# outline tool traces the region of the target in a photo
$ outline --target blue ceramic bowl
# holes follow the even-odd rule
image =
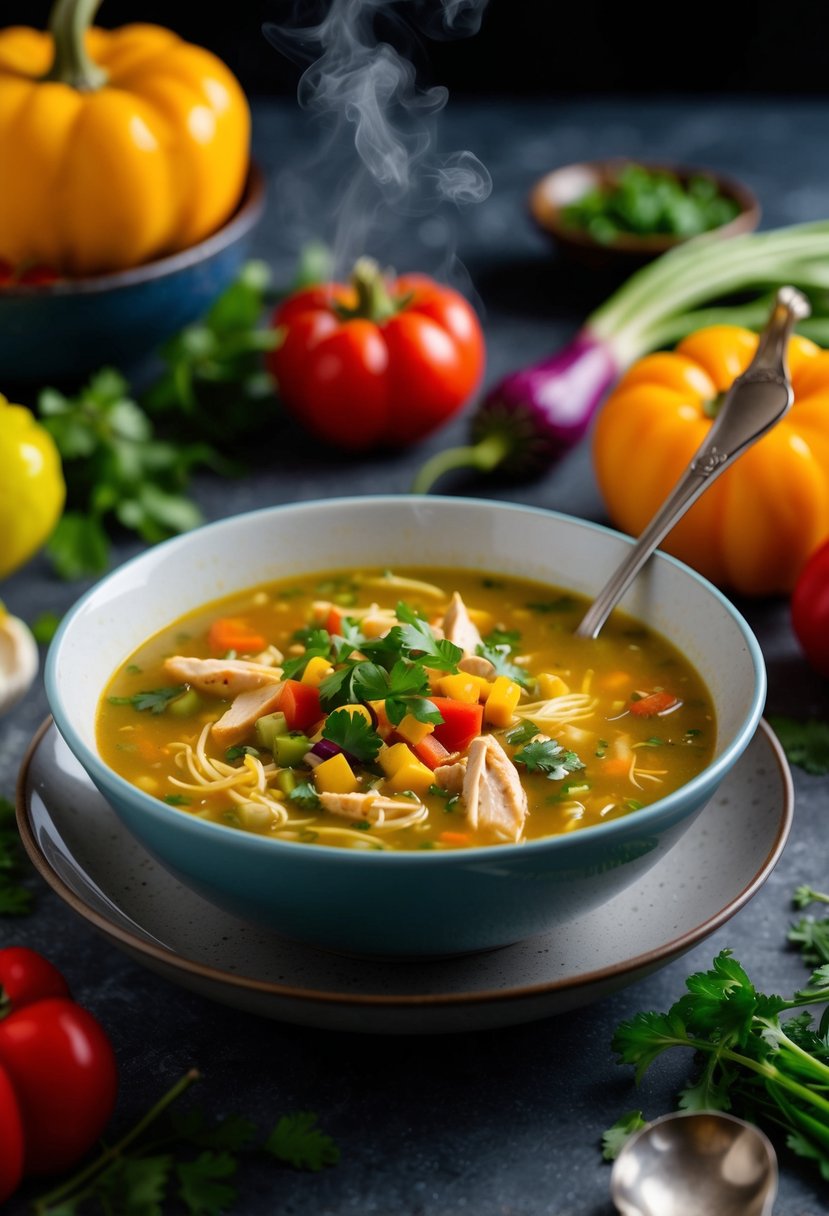
[[[502,946],[547,931],[611,899],[681,841],[681,837],[750,741],[760,718],[765,694],[765,671],[758,643],[737,611],[715,588],[677,560],[657,553],[622,601],[624,609],[673,640],[702,674],[712,696],[717,718],[716,754],[707,768],[680,790],[625,818],[545,840],[456,851],[366,852],[274,840],[190,816],[151,797],[110,770],[98,754],[95,736],[96,707],[112,673],[139,643],[189,610],[224,595],[271,580],[354,567],[436,565],[527,577],[593,596],[618,562],[631,540],[607,529],[552,512],[487,501],[399,496],[332,500],[270,508],[217,522],[155,547],[105,577],[66,616],[47,656],[45,687],[59,733],[130,831],[173,873],[216,904],[298,940],[337,951],[399,957],[450,955]]]
[[[264,209],[264,179],[256,166],[252,166],[241,203],[229,221],[209,238],[181,252],[126,271],[83,279],[65,280],[43,285],[24,285],[0,290],[0,383],[4,385],[35,383],[43,385],[82,379],[105,365],[125,369],[147,355],[186,325],[203,315],[217,296],[234,280],[249,252],[251,234]]]

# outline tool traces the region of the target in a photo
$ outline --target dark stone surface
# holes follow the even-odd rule
[[[730,946],[762,989],[789,992],[803,981],[803,965],[785,943],[792,889],[802,881],[826,889],[826,826],[829,780],[797,773],[795,825],[782,859],[764,888],[735,917],[683,958],[636,985],[579,1012],[512,1029],[458,1036],[391,1039],[312,1031],[231,1011],[167,983],[106,943],[38,881],[36,913],[24,920],[0,922],[0,944],[22,943],[47,953],[66,973],[78,998],[97,1014],[114,1039],[123,1080],[115,1123],[127,1126],[193,1064],[205,1074],[193,1099],[215,1113],[240,1110],[266,1131],[284,1111],[314,1110],[343,1149],[340,1166],[316,1176],[253,1160],[240,1171],[237,1212],[253,1216],[313,1212],[317,1216],[464,1216],[610,1216],[609,1170],[599,1159],[599,1135],[622,1112],[640,1105],[650,1117],[668,1111],[683,1062],[665,1060],[636,1092],[629,1071],[615,1064],[609,1044],[616,1023],[640,1009],[665,1008],[679,995],[689,971],[706,967],[718,949]],[[441,142],[447,149],[471,148],[494,176],[493,196],[457,221],[458,251],[483,307],[490,357],[487,382],[554,349],[571,335],[597,289],[565,277],[525,215],[525,193],[536,176],[560,162],[614,152],[702,163],[741,174],[762,198],[766,226],[826,215],[829,169],[823,156],[829,104],[814,102],[655,99],[640,102],[612,101],[449,106],[440,123]],[[195,490],[208,519],[263,505],[346,493],[405,492],[416,469],[429,453],[466,437],[466,421],[459,420],[416,450],[397,456],[347,459],[324,451],[278,418],[267,419],[268,449],[238,481],[200,477]],[[277,169],[304,160],[310,141],[293,106],[269,104],[255,110],[256,152],[273,177],[271,208],[258,236],[258,251],[287,280],[299,240],[314,233],[315,215],[286,220]],[[769,668],[768,712],[824,717],[829,707],[828,685],[807,669],[791,633],[785,600],[740,603],[759,636]],[[445,492],[502,498],[603,519],[584,446],[532,484],[509,484],[462,478],[446,479]],[[1,588],[7,607],[28,620],[45,609],[63,613],[85,588],[57,582],[38,558]],[[28,741],[47,711],[40,683],[0,726],[0,792],[10,794]],[[776,1216],[814,1216],[827,1209],[826,1184],[781,1148],[781,1177]],[[420,244],[431,232],[423,219],[408,224],[399,237],[398,267],[435,264],[445,249]],[[8,1208],[16,1214],[42,1189],[30,1184]],[[114,558],[124,560],[136,547],[120,543]]]

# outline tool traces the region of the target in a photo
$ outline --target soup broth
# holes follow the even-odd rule
[[[587,601],[554,587],[511,578],[441,568],[331,573],[256,587],[188,614],[138,648],[115,673],[100,702],[97,729],[101,757],[123,777],[180,812],[285,840],[376,850],[453,849],[550,837],[631,814],[686,783],[712,760],[716,730],[712,701],[699,675],[669,641],[617,612],[594,641],[573,636]]]

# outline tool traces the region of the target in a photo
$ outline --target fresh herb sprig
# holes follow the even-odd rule
[[[126,696],[109,695],[108,700],[113,705],[131,706],[139,712],[149,712],[153,714],[159,714],[165,711],[171,702],[184,694],[187,686],[182,684],[177,686],[169,686],[140,692]]]
[[[27,916],[32,910],[34,901],[33,894],[23,882],[25,857],[15,822],[15,811],[11,802],[4,797],[0,797],[0,916],[11,917]]]
[[[771,715],[768,720],[777,735],[789,761],[813,775],[824,775],[829,773],[829,723],[822,720],[801,720],[781,715]]]
[[[829,1180],[829,1012],[825,1007],[817,1027],[807,1007],[829,1003],[829,964],[815,969],[807,985],[789,998],[763,994],[756,989],[741,965],[726,948],[714,960],[712,969],[692,975],[686,981],[687,992],[666,1013],[643,1012],[618,1026],[611,1043],[621,1062],[634,1065],[638,1081],[664,1051],[676,1047],[691,1048],[697,1062],[696,1073],[680,1093],[679,1107],[686,1110],[730,1110],[756,1121],[767,1121],[786,1130],[788,1147],[797,1155],[815,1161],[823,1177]],[[621,1147],[623,1136],[618,1134],[605,1141],[605,1155]],[[636,1111],[623,1117],[636,1127]],[[780,1015],[802,1011],[787,1018]],[[623,1131],[618,1123],[612,1131]]]
[[[299,1170],[318,1171],[338,1163],[341,1150],[320,1127],[314,1113],[300,1112],[281,1117],[264,1139],[259,1137],[254,1123],[236,1114],[212,1121],[198,1108],[180,1112],[170,1108],[200,1076],[197,1070],[188,1071],[119,1141],[104,1149],[94,1160],[33,1202],[34,1216],[83,1216],[87,1214],[132,1213],[153,1216],[172,1210],[182,1210],[190,1216],[221,1216],[237,1199],[233,1181],[243,1157],[259,1152]]]
[[[322,737],[340,746],[343,750],[360,763],[369,764],[373,763],[382,745],[381,737],[365,717],[359,713],[351,713],[344,709],[338,709],[329,714],[326,718],[322,733]]]
[[[565,748],[554,739],[528,741],[513,757],[514,763],[524,766],[528,772],[541,772],[551,780],[560,780],[569,774],[586,767],[576,753]]]

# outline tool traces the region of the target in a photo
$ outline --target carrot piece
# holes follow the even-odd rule
[[[277,704],[278,711],[284,714],[288,729],[304,731],[319,720],[322,716],[319,691],[315,686],[302,683],[292,679],[284,680],[282,693]]]
[[[247,654],[254,653],[265,649],[267,642],[265,638],[253,630],[238,618],[217,618],[211,624],[208,633],[208,644],[213,653],[219,655],[232,651]]]
[[[629,708],[631,714],[641,717],[647,717],[665,714],[678,708],[682,702],[675,695],[663,690],[655,692],[636,700],[631,701]]]
[[[622,670],[617,670],[606,674],[600,681],[601,688],[609,692],[622,690],[630,685],[631,681],[631,677],[629,673]]]
[[[601,763],[601,772],[606,775],[611,776],[621,776],[627,773],[630,767],[631,761],[629,757],[618,756],[614,756],[603,759]]]
[[[459,846],[469,844],[470,840],[469,834],[455,831],[442,831],[439,835],[438,839],[443,843]]]
[[[412,749],[420,761],[433,771],[440,766],[448,762],[452,754],[446,746],[432,733],[424,737],[419,743],[412,745]]]

